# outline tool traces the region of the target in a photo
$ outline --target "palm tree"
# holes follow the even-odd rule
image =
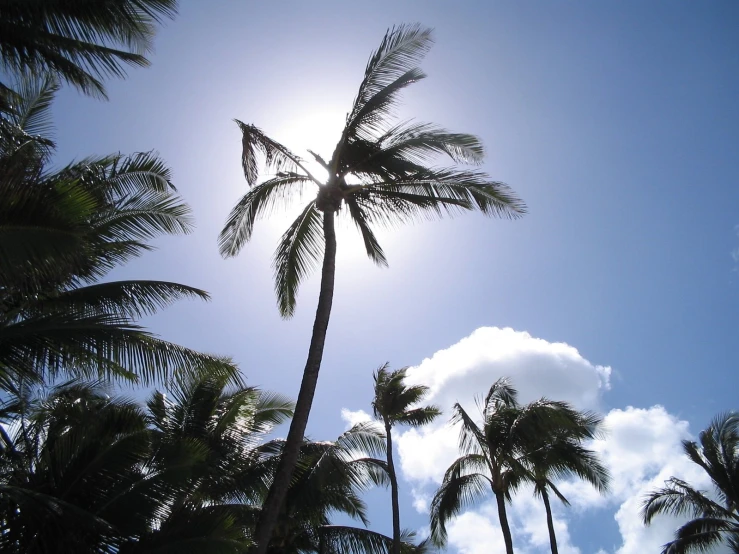
[[[275,426],[287,420],[292,415],[292,402],[281,396],[241,385],[236,374],[228,376],[209,375],[199,376],[181,376],[173,382],[166,393],[156,391],[147,403],[149,421],[153,435],[150,467],[164,474],[168,472],[176,480],[184,480],[186,486],[177,487],[159,527],[143,536],[125,552],[147,552],[166,547],[174,552],[193,551],[192,542],[206,532],[209,547],[216,545],[242,553],[251,543],[250,539],[262,499],[266,494],[273,467],[272,459],[279,450],[275,441],[264,441]]]
[[[572,425],[572,414],[567,404],[543,399],[522,406],[517,403],[517,392],[504,377],[494,383],[480,405],[482,426],[478,425],[459,404],[455,404],[451,422],[460,424],[459,446],[462,456],[453,462],[446,472],[441,485],[431,502],[431,536],[436,545],[444,545],[447,537],[446,525],[447,521],[484,496],[489,488],[494,495],[507,554],[513,554],[512,538],[507,516],[506,502],[511,500],[513,492],[523,483],[531,480],[531,474],[527,465],[526,455],[539,443],[552,432]]]
[[[26,386],[0,406],[0,421],[8,426],[0,434],[0,549],[4,552],[116,552],[131,554],[147,552],[213,552],[242,553],[249,547],[259,503],[266,493],[277,446],[264,440],[275,424],[284,421],[291,414],[291,403],[280,397],[238,384],[236,372],[229,378],[218,376],[182,377],[169,388],[169,395],[156,391],[148,403],[148,412],[129,400],[109,396],[109,390],[101,383],[67,383],[53,388],[49,394],[35,394]]]
[[[142,329],[135,321],[182,298],[209,298],[204,291],[177,283],[141,280],[99,283],[111,269],[152,248],[148,242],[157,235],[189,233],[192,227],[189,207],[176,195],[169,169],[155,153],[91,157],[51,173],[47,168],[53,148],[49,110],[57,85],[53,77],[40,80],[24,80],[19,88],[22,100],[13,113],[0,117],[0,281],[0,386],[7,388],[20,379],[53,378],[61,372],[81,376],[114,376],[146,382],[171,376],[174,370],[230,372],[232,365],[228,361],[163,341]]]
[[[430,162],[442,154],[459,163],[482,163],[483,147],[473,135],[451,133],[434,125],[410,122],[394,124],[389,117],[400,91],[426,76],[416,65],[432,45],[431,31],[417,26],[401,26],[389,30],[369,61],[359,90],[333,154],[327,161],[317,153],[308,151],[329,175],[325,180],[318,179],[300,157],[253,125],[236,120],[242,134],[242,166],[250,190],[234,207],[219,238],[222,256],[235,256],[250,238],[256,220],[267,215],[277,206],[298,196],[308,184],[315,186],[316,194],[282,237],[274,257],[275,285],[280,313],[287,318],[293,314],[299,284],[323,259],[318,303],[308,355],[280,469],[268,496],[257,534],[257,553],[264,554],[296,463],[306,427],[317,382],[333,298],[336,255],[335,216],[346,213],[362,235],[367,255],[378,265],[387,265],[386,257],[373,231],[374,224],[393,225],[420,218],[440,216],[444,213],[477,209],[489,216],[518,217],[524,213],[525,206],[505,184],[493,181],[484,172],[430,167]],[[268,169],[276,171],[273,176],[258,184],[260,155]]]
[[[429,388],[423,385],[407,386],[404,382],[408,368],[389,371],[387,362],[374,373],[374,398],[372,404],[374,417],[382,421],[385,430],[388,472],[391,486],[391,492],[393,527],[393,554],[400,554],[401,548],[401,530],[400,525],[398,483],[393,460],[392,427],[397,424],[420,426],[430,423],[442,413],[436,406],[417,406],[428,393]]]
[[[569,505],[567,498],[558,490],[553,481],[559,478],[577,477],[591,483],[601,494],[607,491],[610,478],[608,470],[601,464],[596,453],[582,446],[582,441],[596,438],[603,419],[591,412],[577,412],[569,408],[571,417],[566,426],[553,431],[546,437],[532,445],[532,449],[525,454],[525,462],[530,468],[530,478],[534,485],[534,494],[541,497],[545,507],[552,554],[558,554],[558,550],[549,497],[550,490],[564,505]]]
[[[645,524],[649,525],[657,514],[666,514],[677,516],[689,515],[692,519],[677,529],[674,540],[664,545],[663,554],[687,554],[693,552],[705,552],[723,543],[733,552],[739,552],[739,413],[725,413],[717,416],[705,430],[700,433],[698,443],[691,441],[683,441],[683,449],[688,458],[703,469],[711,479],[715,493],[709,497],[706,492],[694,488],[686,482],[674,477],[668,480],[665,487],[651,492],[645,500],[642,512]]]
[[[91,1],[49,0],[1,0],[0,5],[0,62],[4,70],[15,74],[29,72],[36,74],[51,73],[85,93],[106,97],[104,86],[100,79],[110,76],[125,76],[125,65],[144,66],[150,64],[144,55],[151,51],[156,24],[175,15],[178,0],[101,0]],[[3,87],[5,99],[10,91]]]

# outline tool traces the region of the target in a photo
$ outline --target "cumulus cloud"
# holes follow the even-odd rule
[[[519,391],[520,402],[528,402],[542,396],[570,402],[579,409],[598,409],[602,404],[602,396],[610,387],[611,367],[592,363],[581,355],[576,348],[565,343],[551,342],[508,328],[485,327],[477,330],[456,344],[438,352],[408,370],[408,382],[425,384],[430,387],[429,400],[447,412],[447,417],[429,426],[398,433],[396,439],[402,473],[413,489],[414,506],[422,512],[428,509],[428,501],[449,465],[458,455],[458,430],[446,424],[451,406],[457,401],[471,413],[478,414],[474,399],[484,394],[497,377],[508,376]],[[582,554],[569,534],[568,521],[594,509],[600,517],[614,519],[623,538],[620,547],[601,545],[601,554],[630,554],[659,551],[659,546],[671,539],[677,522],[667,517],[658,518],[648,529],[643,526],[640,515],[641,502],[647,492],[662,485],[671,476],[678,476],[700,487],[707,487],[706,478],[683,456],[680,441],[689,436],[688,423],[668,413],[661,405],[645,409],[630,407],[609,411],[604,420],[608,434],[591,445],[611,470],[613,478],[611,495],[604,497],[583,482],[560,483],[560,489],[572,502],[570,509],[553,502],[554,520],[561,554]],[[448,524],[450,553],[477,554],[503,542],[493,503],[485,503],[463,513]],[[522,490],[515,498],[509,514],[517,553],[525,554],[548,552],[549,546],[543,504],[527,490]],[[349,422],[358,412],[347,412],[341,415]]]
[[[346,408],[342,408],[341,413],[341,418],[345,421],[347,430],[351,428],[355,425],[360,423],[364,423],[372,420],[373,418],[367,413],[363,410],[352,411]]]

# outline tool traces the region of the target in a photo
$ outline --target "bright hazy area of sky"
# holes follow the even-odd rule
[[[390,25],[415,21],[435,29],[436,44],[422,65],[429,78],[409,88],[397,115],[479,135],[488,150],[484,170],[512,186],[528,205],[530,214],[518,221],[490,220],[476,214],[385,230],[380,235],[391,267],[373,267],[348,225],[340,228],[335,300],[320,380],[308,430],[311,439],[332,439],[370,410],[373,370],[388,360],[392,367],[412,366],[409,377],[432,387],[431,400],[447,412],[438,426],[398,433],[403,526],[423,530],[428,501],[455,452],[456,434],[444,425],[454,401],[469,405],[501,375],[511,376],[526,401],[544,395],[603,412],[610,434],[595,445],[614,473],[613,493],[604,499],[579,482],[562,484],[572,508],[554,507],[562,554],[631,554],[654,551],[669,538],[675,523],[663,518],[646,530],[637,516],[643,494],[673,474],[706,486],[680,454],[680,440],[697,434],[716,413],[737,408],[739,357],[739,4],[735,2],[450,2],[270,2],[182,0],[179,16],[160,31],[150,68],[132,70],[128,79],[109,83],[110,102],[97,102],[65,88],[55,107],[59,164],[93,154],[157,149],[173,169],[174,182],[198,218],[195,234],[159,241],[158,250],[125,267],[117,276],[178,281],[211,291],[212,303],[184,302],[145,322],[159,335],[187,346],[234,357],[251,384],[296,397],[317,301],[317,275],[300,288],[296,317],[281,321],[273,294],[271,255],[289,219],[280,215],[257,225],[253,239],[236,259],[221,260],[215,240],[233,204],[247,191],[240,165],[240,136],[233,117],[252,124],[304,156],[308,147],[329,158],[371,52]],[[493,506],[482,502],[451,525],[449,553],[478,554],[501,542]],[[524,554],[549,551],[542,505],[525,489],[513,500],[512,521],[516,550]],[[373,529],[391,532],[389,491],[379,490],[369,494]]]

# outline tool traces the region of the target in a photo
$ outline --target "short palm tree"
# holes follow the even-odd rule
[[[323,181],[310,171],[304,160],[251,124],[236,121],[242,133],[242,166],[250,190],[234,207],[219,238],[221,255],[234,257],[251,237],[255,221],[270,214],[274,208],[299,196],[305,187],[312,185],[317,193],[284,234],[274,256],[275,285],[280,313],[286,318],[293,314],[298,286],[307,274],[322,264],[320,291],[309,351],[281,466],[267,500],[257,535],[258,553],[263,554],[287,490],[305,432],[319,373],[333,298],[336,254],[335,217],[345,213],[360,231],[368,257],[380,265],[387,265],[386,257],[373,231],[374,225],[393,225],[416,219],[439,216],[447,212],[478,210],[487,215],[517,217],[525,213],[524,205],[505,184],[491,180],[487,174],[479,171],[432,167],[431,162],[440,156],[448,156],[453,162],[480,164],[483,159],[483,147],[473,135],[452,133],[434,125],[412,122],[394,123],[389,116],[401,90],[426,76],[416,65],[432,45],[431,31],[417,26],[401,26],[389,30],[369,61],[359,90],[333,154],[327,160],[313,152],[309,153],[329,175]],[[258,183],[260,155],[267,168],[275,172],[270,178]]]
[[[150,249],[149,240],[159,235],[187,233],[193,228],[189,208],[175,193],[169,169],[155,154],[113,155],[86,159],[54,172],[47,169],[53,147],[51,139],[50,105],[58,87],[54,79],[26,80],[19,87],[21,101],[14,112],[0,117],[0,307],[0,387],[9,387],[20,379],[53,378],[61,372],[87,376],[105,375],[145,381],[172,376],[174,370],[230,372],[229,362],[163,341],[142,329],[135,321],[181,298],[209,298],[204,291],[176,283],[146,280],[99,282],[113,268]]]
[[[420,426],[430,423],[442,413],[436,406],[417,406],[429,392],[428,386],[416,385],[409,386],[405,384],[407,368],[392,371],[388,371],[388,364],[385,364],[374,373],[374,398],[372,402],[374,416],[382,422],[385,430],[388,472],[391,486],[392,516],[393,522],[393,554],[401,554],[401,533],[399,509],[399,498],[398,483],[393,458],[392,428],[399,424],[403,425]]]
[[[277,446],[263,441],[275,424],[284,421],[291,414],[291,403],[280,397],[238,384],[235,372],[230,379],[220,376],[182,377],[169,388],[169,394],[155,392],[148,404],[148,412],[129,400],[109,396],[110,391],[101,383],[72,382],[53,388],[49,394],[34,395],[26,386],[0,405],[0,421],[6,425],[0,434],[0,549],[4,552],[115,552],[133,554],[148,552],[241,553],[248,549],[260,502],[267,490]]]
[[[384,435],[370,423],[360,423],[345,432],[334,441],[305,441],[302,447],[298,465],[295,472],[277,525],[267,552],[284,554],[308,552],[319,554],[354,552],[361,554],[386,553],[391,540],[387,537],[360,527],[332,525],[330,519],[331,513],[341,513],[364,524],[368,524],[365,504],[360,495],[364,491],[373,486],[387,484],[387,468],[385,462],[377,457],[384,454]]]
[[[526,456],[552,432],[567,426],[573,416],[565,403],[542,399],[523,406],[517,402],[517,392],[504,377],[494,383],[480,405],[482,426],[478,425],[459,404],[455,404],[452,423],[460,423],[459,447],[462,454],[446,471],[441,485],[431,502],[431,537],[437,545],[444,545],[447,537],[446,523],[465,508],[483,497],[490,489],[494,495],[507,554],[513,554],[513,542],[507,515],[506,502],[511,500],[513,492],[523,483],[531,481],[531,473],[528,468]]]
[[[110,76],[124,76],[124,65],[145,66],[149,63],[144,54],[150,52],[157,23],[176,14],[177,0],[102,0],[90,1],[48,0],[0,0],[0,63],[4,70],[14,73],[50,73],[86,93],[105,97],[105,89],[100,79]]]
[[[569,502],[554,484],[554,480],[573,476],[591,483],[601,494],[607,491],[610,478],[609,472],[600,462],[596,453],[584,447],[581,442],[597,437],[603,419],[591,412],[578,412],[569,408],[571,418],[563,428],[550,432],[548,436],[536,441],[525,455],[526,465],[530,467],[530,480],[534,482],[534,494],[541,497],[545,507],[552,554],[558,554],[558,550],[551,509],[549,493],[553,493],[562,503],[569,506]]]
[[[674,477],[668,480],[665,487],[651,492],[645,500],[643,507],[644,522],[648,525],[658,513],[676,516],[689,516],[693,518],[678,529],[674,540],[664,545],[663,554],[688,554],[694,552],[705,552],[722,544],[726,545],[732,553],[739,553],[739,413],[725,413],[716,417],[708,428],[700,433],[698,443],[691,441],[683,441],[683,449],[688,458],[703,469],[711,479],[714,487],[713,496],[696,489],[686,482]]]

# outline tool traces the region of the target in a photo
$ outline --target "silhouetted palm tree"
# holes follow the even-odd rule
[[[550,433],[567,426],[572,415],[567,404],[543,399],[522,406],[517,403],[517,392],[506,379],[499,379],[492,386],[480,406],[482,426],[478,425],[459,404],[455,404],[452,423],[460,423],[459,447],[462,454],[446,471],[441,485],[431,502],[431,537],[438,546],[446,543],[446,522],[485,495],[491,490],[495,498],[507,554],[513,554],[512,538],[506,510],[506,501],[510,501],[513,493],[522,483],[532,481],[526,457],[537,443],[541,444]]]
[[[50,73],[76,87],[85,93],[105,97],[105,89],[100,79],[110,76],[125,76],[124,65],[145,66],[150,64],[144,55],[151,51],[156,24],[175,15],[178,0],[0,0],[0,62],[5,70],[14,73]]]
[[[733,552],[739,552],[739,413],[726,413],[716,417],[707,429],[700,433],[698,443],[691,441],[683,441],[683,449],[688,458],[703,469],[712,481],[716,500],[682,480],[673,477],[668,480],[665,487],[651,492],[646,499],[643,508],[644,523],[648,525],[657,514],[666,514],[677,516],[689,516],[693,518],[678,529],[674,540],[664,545],[663,554],[688,554],[694,552],[706,552],[723,543]]]
[[[567,498],[558,490],[553,481],[557,479],[575,476],[592,484],[601,494],[607,491],[610,478],[608,470],[601,464],[596,453],[582,446],[582,441],[595,438],[603,420],[596,414],[589,412],[577,412],[570,408],[569,419],[564,427],[553,431],[533,444],[531,450],[525,454],[525,462],[531,469],[531,479],[534,484],[534,493],[542,498],[545,507],[552,554],[557,554],[558,550],[549,497],[550,491],[565,504],[569,505]]]
[[[159,235],[186,233],[192,229],[189,207],[176,195],[168,168],[155,154],[113,155],[86,159],[54,172],[47,169],[53,146],[51,139],[50,105],[57,87],[53,78],[25,80],[19,88],[22,100],[13,113],[0,117],[0,331],[0,387],[10,387],[17,379],[54,377],[61,372],[87,376],[115,376],[146,381],[171,376],[175,369],[230,373],[229,362],[163,341],[142,329],[135,321],[181,298],[209,298],[204,291],[176,283],[157,281],[98,282],[114,267],[152,248],[148,242]]]
[[[404,382],[406,376],[407,368],[392,371],[388,371],[388,364],[385,364],[374,373],[374,398],[372,402],[374,416],[382,422],[385,430],[386,440],[387,462],[391,488],[393,531],[393,554],[401,554],[401,534],[399,508],[399,495],[397,477],[393,460],[392,428],[397,424],[416,426],[421,426],[429,423],[442,413],[436,406],[417,406],[428,393],[428,387],[421,385],[408,386]]]
[[[281,466],[267,500],[257,535],[258,553],[263,554],[288,487],[305,431],[317,382],[333,298],[336,252],[335,215],[345,212],[362,235],[367,255],[380,266],[388,263],[372,229],[374,225],[391,225],[454,211],[479,210],[484,214],[517,217],[525,212],[524,205],[505,184],[493,181],[483,172],[429,166],[436,157],[444,155],[459,163],[482,163],[483,149],[478,139],[472,135],[451,133],[434,125],[410,122],[394,124],[389,116],[400,92],[407,86],[426,76],[416,65],[432,45],[431,31],[417,26],[402,26],[389,30],[369,61],[358,93],[332,156],[327,161],[315,152],[309,152],[329,175],[325,180],[318,179],[298,156],[254,126],[236,120],[242,132],[242,163],[247,183],[253,188],[235,205],[219,238],[221,253],[225,256],[235,256],[251,236],[255,221],[291,199],[298,198],[306,185],[315,185],[316,194],[283,236],[274,256],[275,284],[280,312],[286,318],[293,314],[298,284],[322,261],[321,286],[308,356]],[[260,155],[275,175],[258,184]]]
[[[129,400],[109,396],[106,387],[99,383],[68,383],[55,388],[47,395],[33,395],[26,386],[0,405],[0,420],[4,425],[0,442],[0,550],[7,553],[94,552],[137,554],[147,552],[239,553],[247,551],[261,501],[266,493],[274,465],[270,459],[280,450],[277,444],[263,441],[274,425],[291,415],[291,404],[280,397],[235,384],[224,377],[183,378],[169,389],[169,394],[155,393],[148,404],[148,413]]]

